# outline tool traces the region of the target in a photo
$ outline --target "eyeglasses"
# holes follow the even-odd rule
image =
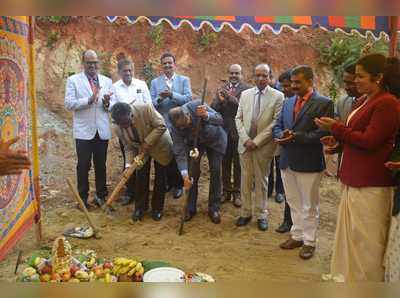
[[[85,64],[90,65],[96,65],[100,62],[96,61],[85,61]]]
[[[267,78],[270,76],[266,74],[256,74],[255,77],[257,78],[261,77],[259,78]]]
[[[241,73],[239,72],[230,72],[231,75],[239,75]]]

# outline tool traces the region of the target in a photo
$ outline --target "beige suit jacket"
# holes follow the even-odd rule
[[[260,107],[260,113],[257,122],[257,133],[253,140],[258,147],[256,150],[267,157],[272,157],[277,147],[277,145],[273,142],[272,129],[280,115],[284,98],[284,94],[277,90],[267,86],[261,98]],[[250,130],[254,104],[254,100],[257,95],[258,90],[257,86],[242,92],[239,103],[239,105],[235,121],[239,136],[238,152],[242,155],[245,151],[244,143],[250,139],[249,134]]]
[[[144,142],[151,146],[148,155],[162,165],[168,165],[173,156],[172,149],[172,140],[164,121],[163,117],[156,111],[151,103],[136,103],[132,105],[133,120],[132,124],[137,130],[139,141],[138,143],[132,141],[132,131],[130,128],[126,129],[121,129],[119,126],[115,125],[115,133],[122,141],[128,154],[129,161],[132,162],[133,159],[138,152],[139,146]]]

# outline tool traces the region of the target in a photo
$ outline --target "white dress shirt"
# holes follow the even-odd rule
[[[172,89],[173,83],[175,77],[175,73],[174,73],[171,78],[168,78],[165,74],[164,76],[166,84],[171,92]]]
[[[110,110],[114,104],[118,102],[123,102],[132,105],[137,102],[144,103],[152,103],[150,93],[146,83],[143,81],[138,79],[132,78],[131,84],[129,86],[124,83],[122,79],[118,81],[113,84],[113,94],[110,101]]]

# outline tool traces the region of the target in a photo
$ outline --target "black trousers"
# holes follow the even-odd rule
[[[144,211],[148,210],[149,206],[149,187],[150,177],[151,159],[148,159],[144,166],[140,169],[136,171],[136,175],[131,176],[127,183],[127,194],[135,194],[135,210],[140,210]],[[167,167],[162,165],[155,161],[154,160],[155,172],[155,178],[151,204],[152,210],[156,212],[163,212],[165,196],[166,188],[165,189],[166,181],[166,171]]]
[[[183,180],[182,178],[175,159],[174,157],[168,166],[166,166],[165,174],[166,176],[166,181],[167,189],[174,187],[178,188],[182,188],[183,186]]]
[[[94,164],[95,174],[96,193],[99,198],[104,198],[108,195],[106,183],[106,163],[108,144],[108,140],[101,140],[97,132],[95,137],[91,140],[76,139],[76,149],[78,162],[77,163],[77,177],[78,191],[83,201],[87,203],[89,188],[89,172],[91,167],[92,159]]]
[[[284,218],[283,221],[288,223],[289,225],[293,225],[291,214],[290,208],[288,203],[287,202],[285,198]]]
[[[239,156],[238,149],[238,139],[233,137],[228,133],[227,149],[222,161],[222,171],[223,191],[224,193],[229,192],[235,192],[240,193],[241,175],[240,161]],[[233,172],[233,184],[232,181],[232,170]]]
[[[193,178],[193,184],[189,192],[188,212],[192,213],[196,213],[197,211],[198,185],[198,181],[200,177],[201,171],[201,158],[204,153],[207,153],[208,163],[209,161],[210,179],[208,205],[208,211],[219,211],[221,198],[221,169],[223,154],[216,151],[210,148],[199,147],[199,156],[197,160],[193,164],[192,174]]]
[[[268,197],[272,196],[272,195],[274,188],[274,183],[275,185],[275,190],[277,194],[283,194],[285,193],[279,165],[279,156],[275,156],[271,162],[270,171],[270,173],[268,179]],[[274,173],[274,162],[275,164],[276,183],[275,184]]]

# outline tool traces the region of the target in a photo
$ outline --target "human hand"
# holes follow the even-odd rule
[[[189,190],[192,187],[193,183],[193,179],[192,179],[187,175],[183,177],[184,186],[183,184],[183,186],[185,190]]]
[[[281,137],[282,138],[274,139],[275,143],[282,145],[288,144],[294,140],[294,135],[293,131],[286,129],[283,133]]]
[[[10,150],[10,146],[15,143],[20,139],[18,137],[6,142],[0,141],[0,176],[9,175],[14,175],[21,174],[23,170],[29,169],[31,165],[26,151],[22,150]]]
[[[386,168],[388,168],[390,170],[400,169],[400,161],[398,162],[388,161],[390,162],[387,162],[384,164]]]
[[[327,131],[331,131],[333,125],[338,122],[337,120],[329,117],[319,117],[321,118],[316,118],[314,119],[314,123],[321,129]]]
[[[165,90],[158,95],[163,99],[167,98],[168,97],[172,97],[172,94],[170,90]]]
[[[203,119],[207,119],[208,117],[208,113],[206,105],[199,105],[201,106],[197,106],[196,111],[196,115],[201,118]]]
[[[150,145],[145,142],[143,142],[140,147],[140,153],[148,153],[151,147]]]
[[[89,104],[90,105],[94,103],[97,103],[98,102],[98,98],[101,87],[99,88],[94,88],[94,90],[92,96],[90,97],[88,102]]]
[[[256,149],[257,149],[257,145],[255,144],[253,140],[250,139],[248,140],[244,143],[244,147],[246,148],[246,151],[252,151]]]
[[[114,93],[111,92],[107,94],[104,94],[103,99],[103,105],[107,108],[109,107],[112,94]]]

